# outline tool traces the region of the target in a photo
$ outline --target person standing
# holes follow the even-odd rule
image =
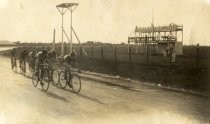
[[[17,51],[14,47],[11,51],[11,60],[12,68],[13,70],[13,66],[16,66],[16,62]],[[14,63],[15,65],[13,65]]]

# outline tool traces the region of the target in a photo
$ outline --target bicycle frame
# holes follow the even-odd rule
[[[41,64],[38,72],[38,75],[40,74],[40,76],[38,76],[38,81],[39,80],[42,81],[44,76],[44,72],[47,71],[49,71],[49,65],[47,64]],[[40,78],[41,78],[41,79],[40,80]]]

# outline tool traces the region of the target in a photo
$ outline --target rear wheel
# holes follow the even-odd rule
[[[72,88],[75,93],[79,93],[81,89],[81,81],[80,76],[76,74],[72,74],[71,82],[70,85],[73,85],[69,87],[71,88],[72,86]]]
[[[43,78],[41,80],[43,84],[42,87],[43,91],[47,92],[46,91],[48,90],[50,82],[49,83],[50,78],[49,80],[50,77],[49,72],[46,68],[44,71],[43,69]]]
[[[53,72],[50,73],[54,73],[52,75],[53,82],[56,87],[59,82],[59,71],[56,69],[54,69]]]
[[[34,74],[34,71],[32,74],[32,82],[35,88],[38,84],[38,76]]]
[[[59,79],[60,77],[60,82],[61,88],[65,89],[67,85],[66,80],[65,72],[63,71],[61,71],[60,74]]]

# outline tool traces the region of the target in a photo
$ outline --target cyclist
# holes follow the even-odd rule
[[[63,64],[65,68],[77,67],[78,69],[78,65],[76,61],[76,54],[74,51],[69,55],[65,55],[64,57]]]
[[[67,71],[70,71],[68,70],[72,68],[70,67],[74,67],[79,68],[76,60],[76,54],[74,51],[69,55],[65,55],[64,57],[63,64],[65,68],[65,78],[67,78]],[[70,87],[72,87],[71,84]],[[80,70],[79,71],[80,73]]]
[[[16,61],[17,51],[14,47],[11,51],[11,57],[12,69],[13,67],[14,62],[16,67]]]
[[[56,52],[54,50],[50,51],[47,53],[47,62],[48,63],[51,71],[50,75],[51,74],[51,78],[53,77],[53,69],[57,63]],[[51,80],[52,80],[52,79]]]
[[[47,51],[45,49],[43,50],[42,51],[37,53],[36,56],[35,69],[34,75],[35,73],[35,75],[39,75],[39,71],[38,71],[41,65],[42,64],[46,62],[47,55]],[[39,83],[43,86],[44,85],[43,82],[41,82]],[[39,76],[38,77],[38,81],[40,81]],[[42,73],[41,76],[42,77],[43,77]]]
[[[33,51],[29,53],[28,56],[28,60],[29,68],[30,66],[33,70],[35,65],[35,59],[36,53],[37,52]]]
[[[48,64],[53,66],[53,63],[54,65],[57,61],[56,57],[56,53],[53,49],[51,52],[50,50],[47,54],[47,60]]]
[[[21,51],[20,56],[19,64],[20,63],[19,67],[21,68],[23,66],[24,67],[24,71],[26,71],[26,62],[27,56],[28,54],[26,50],[22,50],[24,51]]]

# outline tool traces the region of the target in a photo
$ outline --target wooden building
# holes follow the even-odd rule
[[[149,48],[154,48],[155,50],[149,52],[152,54],[162,54],[164,50],[167,50],[172,49],[175,53],[177,55],[182,55],[183,51],[182,45],[183,43],[183,26],[174,24],[171,24],[167,26],[163,26],[153,27],[155,26],[147,27],[136,27],[134,33],[135,31],[135,36],[128,37],[128,43],[138,45],[140,49],[139,51],[144,51],[144,52],[146,51],[141,49],[146,47],[147,46]]]

